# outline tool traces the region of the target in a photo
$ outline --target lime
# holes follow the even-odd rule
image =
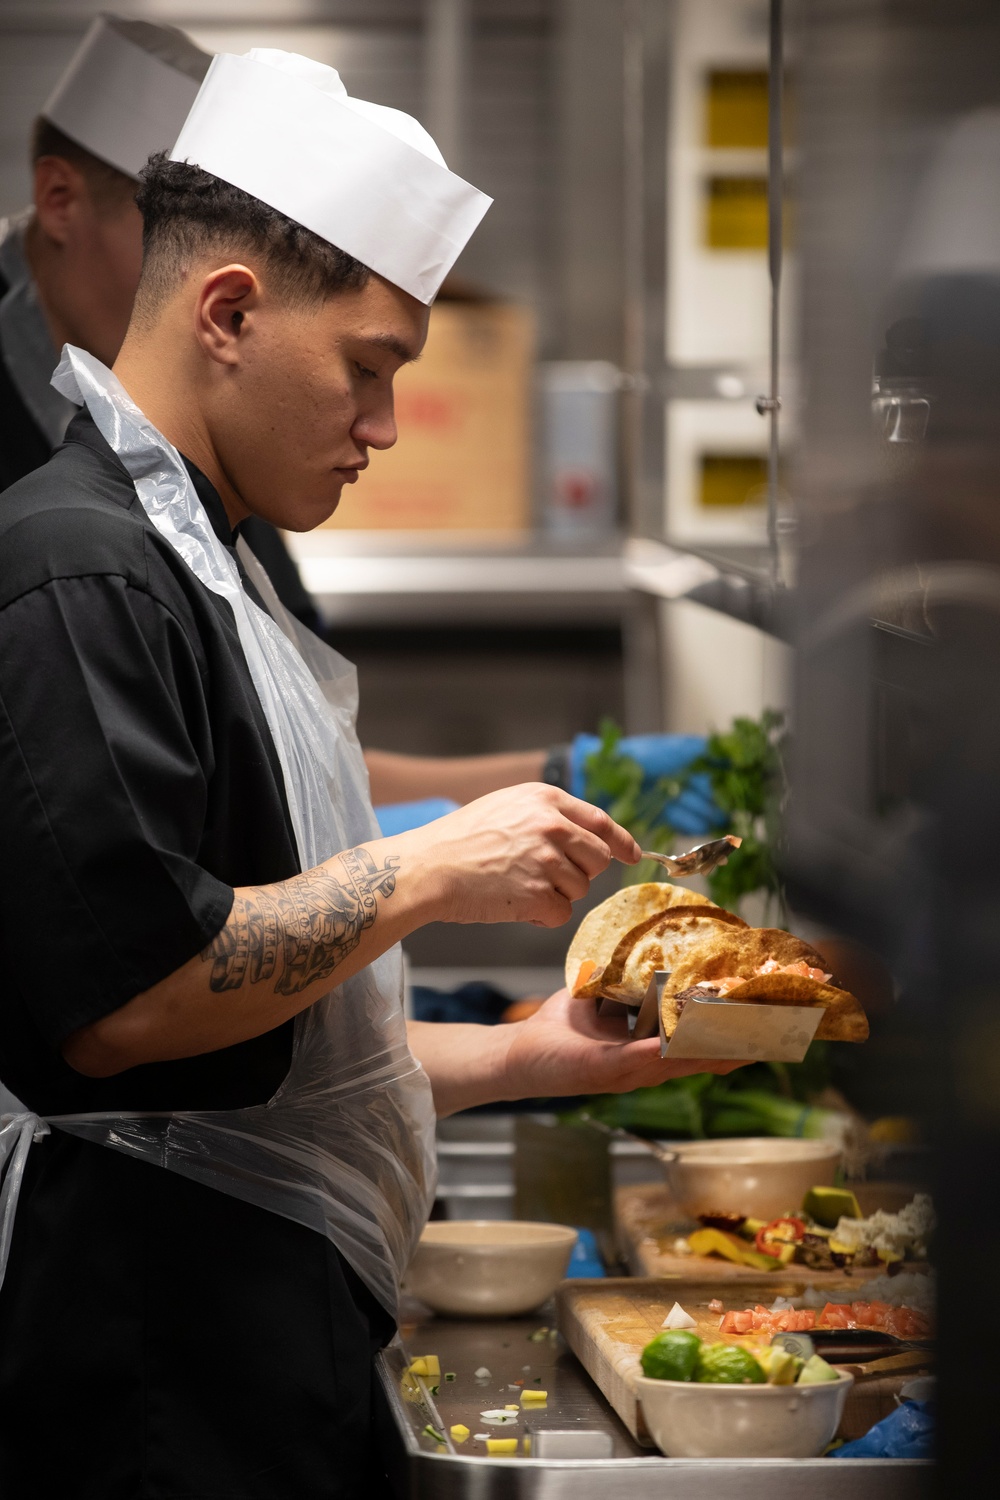
[[[641,1361],[643,1372],[649,1378],[669,1380],[690,1381],[698,1359],[701,1346],[700,1337],[688,1330],[669,1330],[659,1334],[642,1350]]]
[[[814,1354],[804,1365],[798,1376],[798,1384],[817,1384],[838,1380],[838,1375],[836,1370],[818,1355]]]
[[[765,1375],[756,1358],[746,1348],[720,1342],[705,1347],[700,1351],[693,1377],[699,1383],[738,1384],[765,1383]]]

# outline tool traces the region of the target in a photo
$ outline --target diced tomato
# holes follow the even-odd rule
[[[708,1304],[708,1310],[721,1313],[724,1309],[724,1303],[719,1299],[711,1299]]]
[[[907,1307],[891,1308],[886,1316],[882,1325],[886,1332],[903,1339],[919,1339],[928,1337],[930,1332],[930,1323],[926,1316],[918,1310]]]
[[[803,1332],[813,1330],[816,1326],[816,1313],[814,1309],[803,1309],[801,1310],[791,1310],[786,1314],[787,1320],[785,1331],[792,1332]]]
[[[753,1313],[749,1311],[732,1311],[725,1313],[720,1323],[720,1332],[741,1335],[753,1331]]]
[[[846,1328],[852,1326],[853,1318],[851,1305],[841,1304],[834,1304],[828,1302],[822,1310],[816,1326],[826,1328]]]

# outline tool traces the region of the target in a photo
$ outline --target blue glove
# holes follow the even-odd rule
[[[871,1457],[921,1459],[933,1457],[934,1447],[934,1405],[929,1402],[905,1401],[895,1411],[872,1427],[862,1438],[845,1444],[830,1455],[834,1458],[864,1458]]]
[[[704,736],[671,734],[648,734],[622,738],[618,745],[621,752],[637,761],[644,770],[644,787],[648,788],[662,777],[677,776],[707,749],[707,740]],[[680,797],[665,805],[664,816],[673,828],[684,835],[700,835],[725,826],[728,819],[712,799],[710,778],[707,773],[696,773]],[[600,739],[594,734],[577,734],[570,748],[570,792],[584,799],[586,780],[585,762],[600,746]]]
[[[375,813],[383,837],[389,837],[421,827],[456,810],[459,804],[447,798],[437,797],[415,801],[383,805],[376,808]]]

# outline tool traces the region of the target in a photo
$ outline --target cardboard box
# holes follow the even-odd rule
[[[418,363],[402,368],[395,380],[398,439],[392,450],[370,452],[371,463],[356,485],[345,490],[340,506],[327,525],[339,529],[452,529],[518,533],[531,526],[531,448],[530,415],[535,334],[534,316],[527,308],[492,302],[442,301],[432,310],[426,347]]]

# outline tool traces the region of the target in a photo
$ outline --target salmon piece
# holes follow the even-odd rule
[[[822,984],[828,983],[833,976],[819,968],[808,965],[803,959],[782,965],[773,959],[768,959],[757,970],[758,975],[765,975],[778,973],[798,976],[811,979]]]

